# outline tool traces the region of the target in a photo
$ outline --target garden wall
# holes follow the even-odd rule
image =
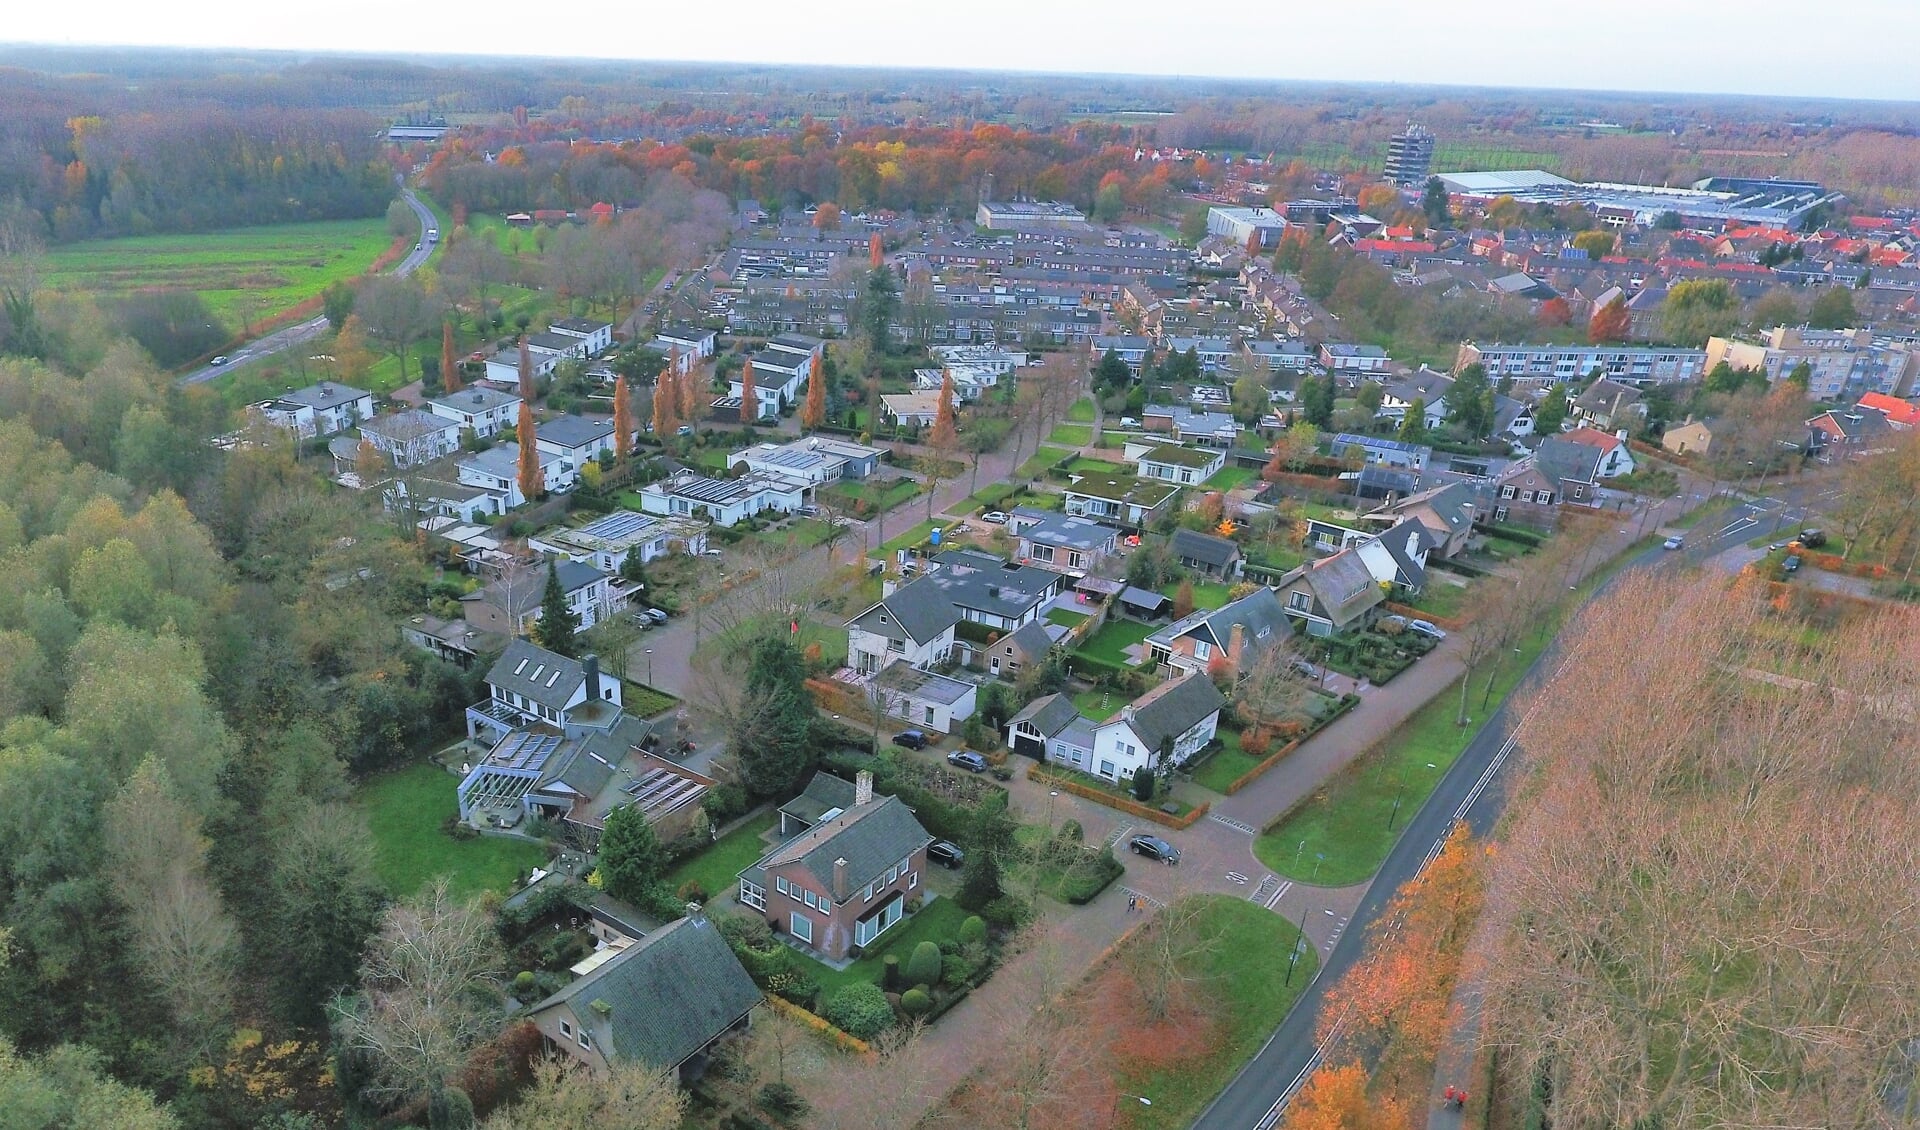
[[[1204,802],[1183,816],[1173,816],[1133,800],[1082,784],[1062,776],[1056,776],[1038,762],[1028,768],[1028,778],[1071,793],[1137,817],[1178,830],[1189,828],[1206,814],[1210,807],[1210,802]]]

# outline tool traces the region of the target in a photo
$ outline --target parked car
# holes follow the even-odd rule
[[[1130,842],[1130,849],[1133,853],[1164,862],[1170,865],[1176,864],[1180,857],[1178,850],[1168,842],[1158,837],[1149,835],[1141,835],[1133,838]]]
[[[712,558],[719,558],[723,556],[723,552],[716,548],[708,548],[701,551],[701,556]]]
[[[1783,573],[1790,574],[1797,572],[1801,565],[1802,558],[1797,555],[1790,555],[1783,560],[1782,567]]]
[[[1663,543],[1663,550],[1678,550],[1683,548],[1684,542],[1681,536],[1676,535],[1667,537]]]
[[[681,424],[676,431],[676,435],[684,437],[693,435],[695,430],[692,424]]]
[[[1406,625],[1406,630],[1412,632],[1424,635],[1436,640],[1444,640],[1448,634],[1430,621],[1422,620],[1410,620]]]
[[[1129,416],[1122,416],[1120,422],[1123,428],[1139,429],[1141,425],[1139,419]]]
[[[663,625],[667,623],[670,615],[665,611],[656,607],[647,607],[642,614],[655,625]]]
[[[927,736],[921,731],[916,729],[911,729],[895,734],[891,740],[894,746],[915,750],[924,750],[928,744]]]
[[[946,840],[935,840],[928,846],[927,855],[929,861],[948,868],[958,870],[964,865],[965,853],[960,847]]]
[[[1824,545],[1827,539],[1823,531],[1816,528],[1802,529],[1798,540],[1807,548],[1818,548]]]
[[[210,364],[214,366],[221,366],[227,364],[229,358],[225,355],[217,355],[211,359]]]
[[[996,510],[987,512],[982,515],[982,521],[991,524],[1005,524],[1008,520],[1008,515],[1004,512]]]
[[[1406,630],[1410,622],[1409,618],[1403,615],[1391,614],[1382,617],[1375,623],[1379,625],[1393,625],[1402,630]]]
[[[989,767],[985,758],[976,752],[965,750],[951,751],[947,756],[948,764],[976,773],[985,772]]]
[[[1309,661],[1298,657],[1294,657],[1288,661],[1288,668],[1293,672],[1308,679],[1319,680],[1322,676],[1321,670]]]

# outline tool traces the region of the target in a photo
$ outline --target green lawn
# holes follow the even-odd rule
[[[1211,994],[1209,1013],[1219,1025],[1219,1045],[1208,1055],[1163,1066],[1122,1071],[1117,1082],[1121,1091],[1151,1098],[1151,1107],[1128,1102],[1126,1127],[1157,1130],[1187,1127],[1266,1041],[1313,978],[1318,955],[1292,922],[1244,899],[1220,895],[1193,896],[1205,906],[1195,926],[1214,941],[1185,962],[1185,972]],[[1289,977],[1289,962],[1298,948],[1298,960]]]
[[[45,283],[53,288],[84,292],[104,301],[138,290],[164,288],[198,292],[219,320],[238,336],[245,322],[257,321],[318,295],[327,285],[362,274],[391,243],[383,217],[263,226],[222,231],[92,240],[50,248],[44,257]]]
[[[1091,399],[1083,398],[1074,402],[1069,408],[1067,414],[1067,420],[1074,423],[1089,424],[1094,422],[1096,414],[1095,405]]]
[[[1100,689],[1094,689],[1075,694],[1072,699],[1080,713],[1089,719],[1096,722],[1104,721],[1120,711],[1131,700],[1123,693]]]
[[[1046,618],[1049,623],[1071,628],[1075,627],[1089,619],[1088,615],[1061,608],[1055,608],[1048,611]]]
[[[1231,585],[1220,582],[1195,582],[1192,587],[1195,609],[1212,610],[1220,608],[1229,602]],[[1182,582],[1172,582],[1161,591],[1170,598],[1176,596]]]
[[[1125,475],[1132,473],[1132,468],[1107,461],[1083,457],[1074,459],[1066,468],[1069,473],[1099,476]]]
[[[899,478],[856,485],[844,482],[822,490],[821,495],[838,509],[849,509],[855,501],[864,499],[887,511],[922,492],[923,485],[918,480]]]
[[[809,549],[824,543],[833,534],[834,528],[830,523],[816,519],[797,519],[780,528],[764,530],[751,535],[753,540],[772,547],[799,550]]]
[[[690,881],[697,882],[711,899],[738,888],[738,874],[759,859],[768,849],[762,835],[778,824],[779,817],[776,812],[766,812],[750,819],[700,852],[679,862],[666,875],[666,884],[675,889]]]
[[[465,898],[489,890],[506,892],[515,878],[522,878],[548,858],[544,847],[524,840],[489,836],[458,842],[440,830],[444,819],[457,812],[457,778],[435,765],[420,763],[370,779],[361,787],[355,800],[366,816],[373,841],[376,870],[395,897],[408,897],[439,875],[448,874],[452,893]]]
[[[1428,583],[1418,599],[1410,602],[1414,607],[1437,616],[1450,618],[1460,615],[1466,605],[1471,586],[1451,583],[1437,576],[1429,576]]]
[[[897,953],[904,968],[908,956],[920,941],[939,941],[957,937],[961,923],[968,917],[967,911],[951,898],[938,898],[928,903],[917,913],[897,924],[884,935],[879,949],[871,948],[844,970],[836,970],[797,951],[793,954],[795,968],[812,975],[821,987],[823,999],[841,987],[862,981],[879,983],[883,970],[884,958],[888,953]]]
[[[1233,490],[1256,480],[1260,473],[1255,469],[1231,465],[1224,467],[1204,484],[1211,489],[1224,492]]]
[[[1125,648],[1139,643],[1156,630],[1156,625],[1128,619],[1114,618],[1107,621],[1078,651],[1092,658],[1123,665],[1129,662],[1125,654]]]
[[[914,547],[927,540],[936,527],[945,529],[945,523],[928,522],[919,523],[907,530],[883,542],[880,548],[882,552],[890,555],[900,550]]]
[[[1014,472],[1017,478],[1028,480],[1040,477],[1050,468],[1071,453],[1068,449],[1042,445]]]
[[[1084,447],[1093,441],[1094,429],[1091,425],[1073,424],[1059,424],[1047,437],[1047,443],[1070,447]]]
[[[1228,786],[1254,768],[1261,759],[1243,751],[1240,745],[1240,733],[1222,728],[1216,732],[1216,737],[1223,742],[1223,748],[1210,757],[1193,775],[1194,782],[1205,788],[1224,795]]]
[[[649,718],[671,709],[681,701],[671,694],[629,680],[622,688],[623,707],[625,711],[638,717]]]

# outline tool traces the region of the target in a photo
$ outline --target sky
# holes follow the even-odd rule
[[[536,6],[520,0],[202,0],[91,0],[82,6],[27,1],[13,7],[0,34],[15,42],[693,60],[1112,73],[1920,100],[1920,70],[1910,59],[1920,36],[1920,0],[1611,0],[1597,4],[1562,0],[1287,0],[1181,5],[1159,0],[938,0],[835,0],[809,5],[761,0]]]

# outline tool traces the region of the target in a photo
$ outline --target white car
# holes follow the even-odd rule
[[[996,510],[987,512],[982,515],[982,521],[991,524],[1005,524],[1008,520],[1008,514]]]
[[[1447,635],[1445,631],[1429,621],[1423,620],[1410,620],[1406,625],[1406,630],[1431,637],[1436,640],[1444,640]]]
[[[1678,550],[1682,548],[1684,543],[1682,537],[1677,535],[1666,538],[1663,543],[1664,550]]]

